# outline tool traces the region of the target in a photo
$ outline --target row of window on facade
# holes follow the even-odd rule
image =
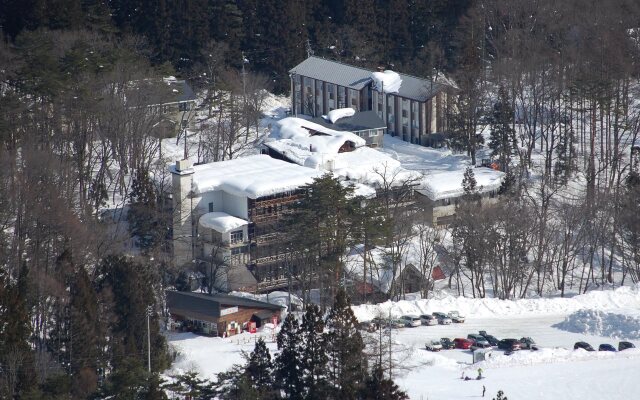
[[[441,199],[436,201],[436,206],[441,206],[458,205],[460,201],[460,197],[456,197],[454,198],[449,198]],[[493,191],[489,191],[481,193],[480,196],[483,198],[495,198],[498,194],[498,190],[491,190]]]
[[[292,277],[295,276],[299,273],[297,266],[290,263],[277,262],[273,263],[256,267],[255,273],[254,273],[258,281],[264,281],[284,279],[288,277],[290,273]]]

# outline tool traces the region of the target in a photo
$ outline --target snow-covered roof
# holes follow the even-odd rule
[[[390,70],[386,70],[382,72],[373,72],[371,76],[374,84],[374,89],[380,92],[389,93],[396,93],[400,90],[402,83],[402,79],[399,74]]]
[[[356,147],[365,146],[367,141],[351,132],[334,130],[321,125],[301,118],[293,117],[289,117],[276,122],[272,134],[272,138],[290,139],[295,143],[309,149],[313,152],[322,153],[337,153],[341,146],[347,141],[353,142]]]
[[[425,177],[423,187],[419,191],[434,201],[447,198],[452,198],[462,196],[464,192],[462,185],[464,177],[464,169],[459,170],[443,172],[431,174]],[[505,174],[503,172],[494,170],[489,168],[474,168],[474,174],[478,188],[481,193],[498,189],[501,185]]]
[[[371,110],[367,111],[360,111],[349,117],[343,117],[338,119],[334,124],[322,117],[318,117],[311,119],[311,121],[330,129],[334,129],[342,131],[359,132],[359,131],[375,129],[385,129],[388,127],[378,115],[376,111]]]
[[[340,108],[329,111],[326,117],[332,124],[335,124],[339,119],[352,116],[355,114],[355,110],[352,108]]]
[[[353,197],[359,197],[357,196],[363,197],[368,199],[375,198],[376,194],[376,189],[368,185],[352,181],[340,181],[340,184],[345,187],[353,187]]]
[[[400,185],[405,181],[414,179],[415,173],[403,169],[399,161],[392,158],[388,155],[372,148],[367,147],[363,147],[351,152],[340,153],[335,156],[333,163],[333,172],[337,175],[352,180],[370,185],[379,186],[383,184],[385,180],[389,184],[392,180],[395,185]]]
[[[247,157],[194,166],[194,171],[192,185],[193,192],[197,194],[215,190],[222,190],[233,195],[255,199],[261,197],[267,196],[294,190],[311,183],[316,178],[321,176],[323,172],[272,158],[267,155],[253,155]]]
[[[201,216],[199,220],[199,224],[203,227],[207,228],[212,229],[218,232],[223,233],[229,232],[236,229],[248,224],[248,221],[233,216],[223,212],[211,212],[205,214]]]

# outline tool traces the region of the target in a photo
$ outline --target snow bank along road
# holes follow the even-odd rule
[[[403,361],[414,368],[396,377],[397,383],[409,393],[411,399],[466,399],[481,396],[483,384],[487,388],[486,397],[493,398],[498,390],[503,390],[510,399],[640,399],[640,387],[637,382],[640,372],[640,349],[616,353],[573,351],[573,344],[581,339],[596,347],[602,343],[610,343],[616,346],[619,339],[606,336],[611,333],[640,345],[640,341],[633,338],[635,325],[628,320],[640,318],[640,286],[622,288],[612,291],[594,292],[568,299],[532,299],[512,301],[502,301],[494,299],[469,299],[443,295],[433,300],[403,301],[353,307],[356,315],[361,320],[371,319],[378,314],[397,316],[410,313],[416,314],[456,310],[467,316],[467,323],[444,326],[425,326],[394,330],[394,340],[400,346],[408,349],[409,358]],[[204,377],[213,378],[215,374],[242,360],[240,352],[252,350],[253,335],[244,334],[228,339],[198,337],[191,334],[170,335],[171,344],[181,353],[169,373],[197,369]],[[499,338],[531,336],[542,348],[538,353],[525,350],[506,357],[496,350],[490,360],[471,366],[472,357],[470,351],[452,350],[430,353],[423,349],[427,340],[445,337],[463,337],[483,329]],[[597,324],[575,323],[576,318],[586,318],[593,313],[580,310],[603,311],[621,318],[608,318]],[[478,381],[464,381],[460,379],[462,372],[474,377],[479,366],[483,367],[485,379]],[[569,316],[573,332],[557,328]],[[610,322],[625,321],[620,327],[605,327]],[[269,343],[270,350],[275,351],[275,343]]]

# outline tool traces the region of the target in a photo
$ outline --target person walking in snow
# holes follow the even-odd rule
[[[461,378],[463,381],[465,378],[465,376],[464,371],[462,371]]]
[[[476,379],[482,379],[482,372],[483,372],[482,368],[478,368],[478,378]]]
[[[483,398],[485,396],[486,388],[483,384],[482,395]]]

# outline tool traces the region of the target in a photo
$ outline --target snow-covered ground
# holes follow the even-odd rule
[[[640,349],[633,349],[618,353],[573,351],[575,341],[586,341],[595,347],[602,343],[610,343],[616,346],[619,339],[637,339],[637,325],[640,321],[640,285],[605,291],[596,291],[570,298],[530,299],[511,301],[492,299],[473,299],[442,295],[434,299],[393,302],[352,307],[360,320],[367,320],[379,314],[397,316],[407,313],[459,310],[468,320],[463,324],[398,329],[394,331],[394,341],[401,347],[409,350],[410,358],[404,362],[413,368],[396,376],[397,383],[409,393],[411,399],[463,399],[481,397],[483,384],[486,388],[486,397],[493,398],[500,389],[511,399],[635,399],[640,392],[637,385],[637,374],[640,369]],[[276,348],[273,329],[268,328],[256,335],[244,334],[225,339],[201,337],[190,334],[169,334],[170,343],[180,354],[168,374],[196,370],[210,380],[233,364],[242,362],[242,352],[251,352],[256,337],[263,336],[273,354]],[[541,346],[541,350],[534,352],[524,350],[507,357],[496,350],[487,361],[473,365],[471,352],[463,350],[448,350],[433,354],[424,350],[425,343],[431,339],[463,337],[483,329],[499,338],[518,338],[529,335]],[[573,321],[586,319],[603,314],[608,316],[593,326],[626,321],[608,329],[593,329],[589,323],[572,323],[567,331],[561,324],[568,318]],[[462,373],[475,378],[479,367],[483,367],[485,379],[466,381],[459,379]]]

